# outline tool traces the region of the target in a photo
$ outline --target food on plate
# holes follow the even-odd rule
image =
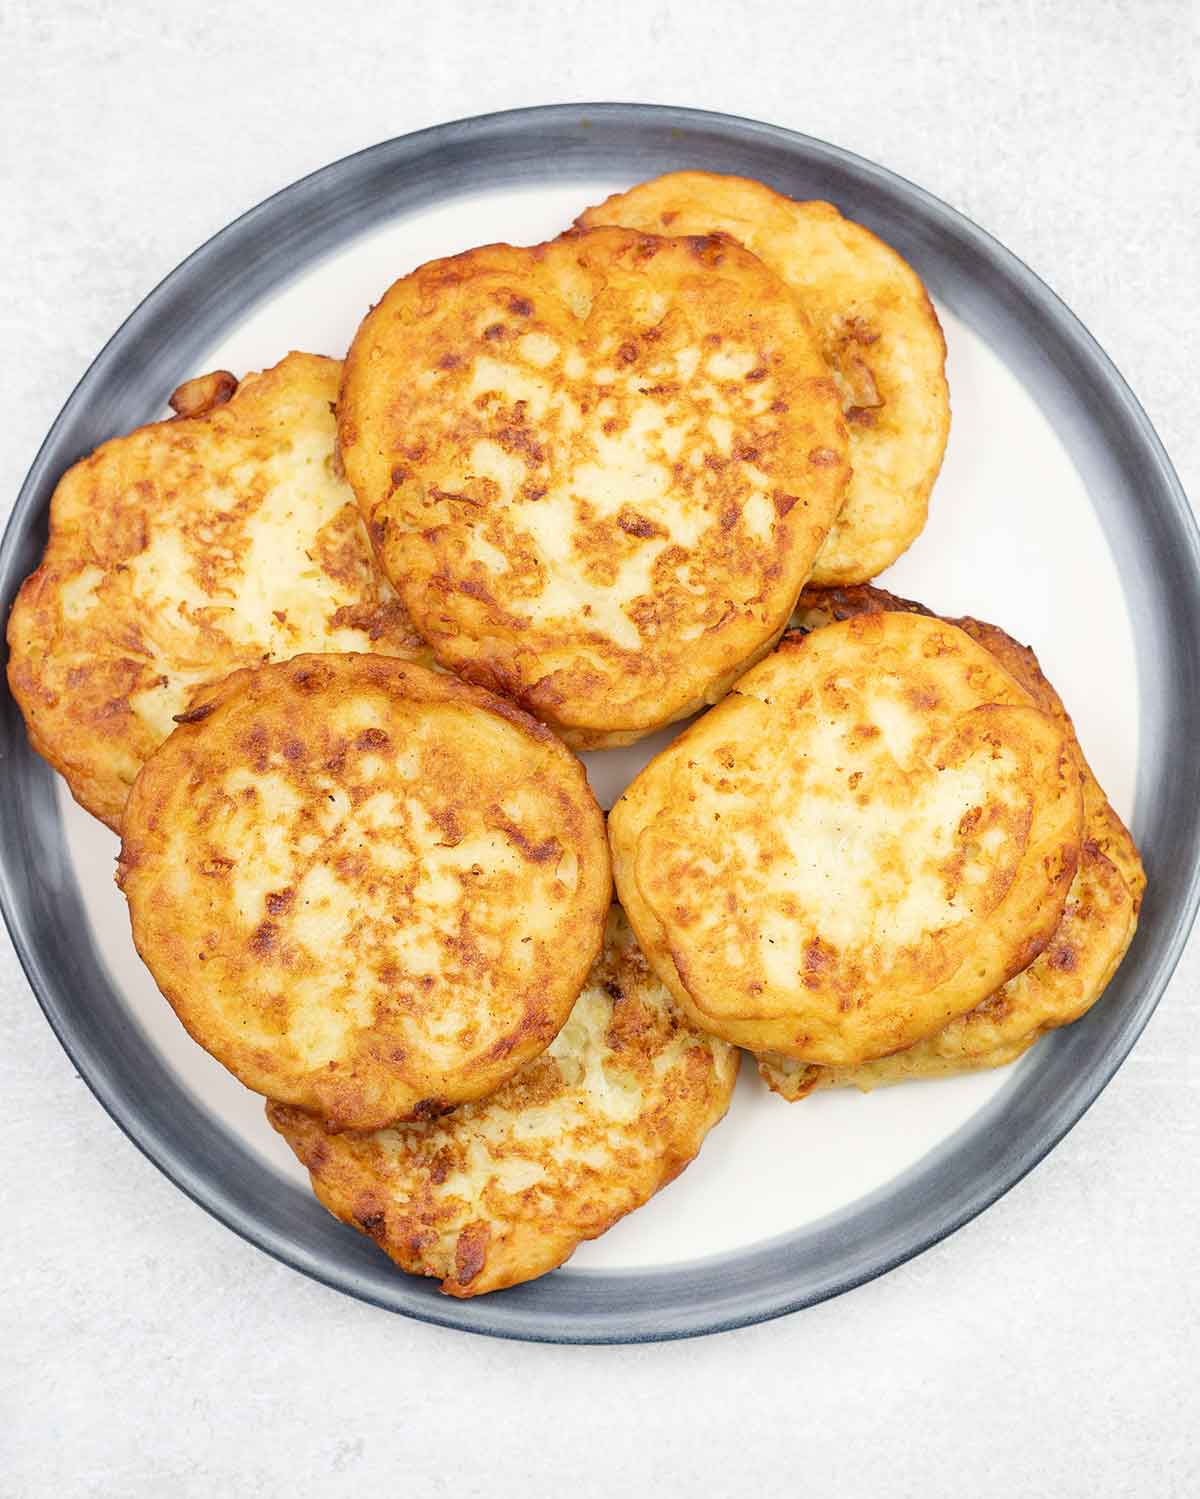
[[[335,1216],[370,1237],[407,1272],[441,1278],[443,1292],[465,1298],[528,1280],[559,1266],[581,1242],[597,1237],[679,1175],[728,1108],[738,1071],[736,1049],[692,1029],[644,961],[622,912],[612,908],[604,944],[568,1021],[550,1046],[487,1099],[466,1104],[432,1123],[401,1124],[367,1136],[326,1135],[319,1121],[294,1108],[271,1103],[267,1116],[310,1172],[316,1196]]]
[[[719,235],[664,239],[620,229],[596,229],[527,249],[495,244],[423,266],[394,284],[361,325],[347,358],[339,408],[340,452],[384,566],[441,665],[513,699],[582,749],[628,743],[711,702],[777,639],[842,502],[847,475],[846,436],[837,393],[795,293],[743,247]]]
[[[838,388],[849,428],[852,474],[844,507],[814,565],[813,582],[826,585],[863,582],[891,564],[921,534],[949,432],[950,408],[944,369],[946,346],[938,319],[918,274],[896,251],[827,202],[795,201],[749,179],[686,171],[667,174],[613,196],[579,216],[581,225],[617,224],[652,233],[682,235],[724,232],[736,238],[800,293]]]
[[[334,402],[342,366],[334,360],[293,352],[273,368],[240,381],[223,370],[185,383],[171,400],[179,415],[107,442],[64,474],[51,503],[49,539],[42,562],[21,588],[8,623],[10,688],[24,713],[32,745],[63,774],[78,802],[118,832],[128,791],[141,766],[185,712],[233,669],[316,649],[427,656],[398,601],[376,566],[352,492],[334,464]]]
[[[1082,809],[1079,768],[1065,726],[1040,708],[989,652],[954,625],[912,613],[862,614],[807,635],[793,634],[738,682],[728,697],[649,763],[615,806],[608,820],[618,892],[651,964],[697,1025],[749,1049],[827,1065],[849,1065],[899,1051],[973,1008],[1031,962],[1052,938],[1078,863]]]
[[[137,951],[189,1034],[253,1092],[332,1215],[369,1237],[402,1269],[466,1299],[547,1274],[679,1176],[731,1104],[742,1046],[783,1098],[998,1068],[1098,1001],[1133,940],[1146,879],[1136,847],[1085,759],[1071,719],[1032,652],[994,625],[946,617],[867,584],[920,535],[950,430],[945,338],[923,283],[899,253],[826,202],[796,201],[750,179],[681,170],[613,195],[545,245],[490,244],[420,266],[391,285],[362,321],[344,362],[297,352],[243,381],[220,369],[184,382],[169,399],[175,415],[105,443],[58,482],[43,562],[22,586],[8,622],[9,680],[35,748],[62,773],[77,801],[123,836],[118,868]],[[575,752],[624,747],[708,708],[630,781],[606,822]],[[599,783],[628,774],[617,755]]]
[[[119,871],[138,951],[190,1034],[247,1086],[271,1098],[309,1110],[329,1129],[372,1129],[403,1118],[428,1118],[495,1089],[552,1041],[571,1011],[601,941],[612,888],[603,819],[578,760],[542,724],[484,690],[397,658],[360,655],[311,655],[236,673],[195,706],[144,766],[127,803]]]
[[[817,1089],[852,1085],[866,1091],[881,1084],[997,1067],[1017,1059],[1045,1032],[1074,1022],[1096,1002],[1119,965],[1135,932],[1146,878],[1133,840],[1103,793],[1082,752],[1061,699],[1041,671],[1034,653],[996,627],[971,618],[953,621],[990,651],[1039,705],[1065,727],[1081,772],[1084,815],[1079,862],[1060,923],[1047,946],[1031,965],[979,1005],[928,1038],[890,1056],[848,1067],[824,1067],[773,1056],[759,1057],[759,1070],[773,1090],[794,1101]],[[841,590],[805,589],[793,623],[812,630],[863,612],[886,610],[929,611],[876,588]]]

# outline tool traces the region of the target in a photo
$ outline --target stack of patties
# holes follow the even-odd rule
[[[233,675],[191,713],[140,774],[126,810],[120,872],[139,951],[191,1035],[249,1087],[269,1097],[271,1121],[310,1169],[321,1201],[378,1242],[406,1269],[439,1276],[454,1295],[471,1295],[543,1273],[676,1176],[727,1108],[737,1066],[732,1049],[687,1027],[610,910],[611,884],[603,820],[577,758],[545,727],[491,693],[418,665],[380,656],[310,655]]]
[[[734,237],[797,292],[837,390],[849,431],[850,478],[843,507],[815,562],[811,582],[823,586],[863,583],[877,575],[911,545],[925,525],[930,494],[940,468],[949,431],[950,409],[944,370],[946,348],[940,324],[920,277],[896,251],[827,202],[791,200],[757,181],[700,172],[676,172],[651,180],[585,211],[576,222],[584,226],[615,224],[658,234],[687,235],[719,233]]]
[[[44,562],[23,587],[9,623],[9,678],[35,745],[64,775],[78,800],[123,836],[119,868],[138,950],[191,1036],[268,1103],[269,1119],[306,1167],[321,1202],[408,1269],[466,1297],[543,1274],[678,1175],[729,1106],[742,1045],[784,1096],[1006,1062],[1093,1003],[1131,939],[1143,880],[1134,847],[1087,768],[1064,710],[1030,655],[992,627],[943,620],[860,585],[897,557],[921,531],[950,423],[941,329],[919,278],[895,252],[826,203],[796,203],[755,182],[680,172],[608,200],[547,245],[490,245],[420,267],[391,286],[361,324],[344,364],[299,353],[241,383],[219,371],[175,392],[176,417],[106,443],[58,484]],[[623,745],[718,704],[645,768],[605,822],[575,752]]]
[[[846,437],[836,394],[795,294],[740,246],[715,236],[673,241],[607,228],[525,250],[496,245],[423,267],[394,285],[365,320],[348,355],[339,405],[339,450],[383,566],[440,667],[536,713],[562,737],[540,731],[576,767],[563,742],[587,748],[631,742],[720,696],[732,680],[777,640],[844,497]],[[366,1136],[330,1135],[308,1099],[271,1107],[271,1120],[309,1167],[318,1196],[338,1215],[371,1235],[405,1268],[439,1276],[452,1294],[471,1295],[546,1271],[677,1174],[728,1106],[736,1075],[736,1050],[695,1030],[648,968],[621,913],[612,914],[601,953],[566,1025],[557,1013],[531,1061],[499,1088],[436,1124],[406,1121]],[[540,909],[547,891],[511,889],[510,910]],[[548,859],[546,830],[521,841],[539,871]],[[493,809],[492,756],[477,754],[477,772]]]
[[[126,797],[143,763],[191,707],[232,670],[311,651],[375,651],[427,661],[427,651],[372,556],[363,521],[335,459],[334,404],[341,375],[340,361],[293,352],[271,369],[240,381],[224,371],[190,381],[170,398],[177,417],[110,440],[66,473],[51,499],[49,540],[41,564],[22,586],[8,621],[8,679],[35,748],[59,770],[81,805],[119,832]]]
[[[610,909],[602,948],[567,1022],[546,1051],[515,1073],[497,1092],[429,1124],[401,1124],[366,1135],[330,1135],[309,1111],[270,1104],[267,1116],[309,1171],[319,1200],[337,1217],[372,1238],[407,1272],[440,1277],[444,1292],[469,1297],[531,1279],[561,1264],[581,1242],[595,1238],[677,1176],[693,1160],[707,1133],[727,1111],[739,1068],[736,1049],[693,1029],[650,970],[621,911]]]
[[[869,589],[846,608],[844,595],[805,594],[806,628],[787,635],[775,653],[743,676],[727,699],[651,762],[613,809],[609,828],[618,891],[650,963],[698,1026],[757,1053],[770,1086],[792,1099],[821,1086],[860,1085],[998,1065],[1013,1060],[1045,1030],[1076,1018],[1098,997],[1131,938],[1143,881],[1135,849],[1085,764],[1067,714],[1031,658],[993,626],[945,621]]]
[[[1061,725],[1081,779],[1083,818],[1078,861],[1060,921],[1034,960],[979,1004],[908,1047],[878,1058],[841,1066],[818,1065],[778,1054],[759,1057],[761,1075],[776,1092],[794,1101],[817,1089],[851,1086],[867,1091],[882,1084],[994,1068],[1017,1060],[1045,1033],[1079,1019],[1100,997],[1132,942],[1146,881],[1134,841],[1105,796],[1084,755],[1060,697],[1042,673],[1034,653],[995,626],[969,618],[949,621],[986,649],[1045,713]],[[843,590],[806,588],[792,625],[801,630],[816,630],[865,613],[900,611],[929,615],[924,607],[869,586]]]

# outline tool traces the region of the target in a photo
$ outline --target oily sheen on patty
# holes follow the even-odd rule
[[[366,1136],[328,1136],[314,1118],[295,1109],[269,1104],[268,1117],[310,1172],[316,1195],[333,1214],[370,1237],[407,1272],[441,1278],[443,1291],[465,1298],[528,1280],[560,1265],[581,1242],[598,1236],[680,1174],[728,1107],[738,1072],[736,1049],[692,1029],[650,971],[619,908],[612,909],[604,945],[567,1023],[550,1046],[490,1097],[463,1106],[434,1123],[401,1125]]]
[[[851,1086],[866,1090],[888,1083],[984,1069],[1007,1064],[1025,1053],[1044,1032],[1076,1021],[1097,1001],[1120,963],[1134,935],[1146,878],[1133,840],[1105,796],[1085,758],[1062,700],[1042,672],[1033,652],[996,627],[970,618],[953,621],[989,651],[1042,708],[1065,727],[1081,773],[1084,815],[1079,863],[1061,920],[1045,950],[1027,968],[976,1007],[927,1038],[891,1056],[849,1067],[822,1067],[778,1057],[760,1057],[759,1070],[772,1089],[792,1101],[820,1088]],[[814,630],[860,613],[901,610],[929,613],[922,607],[872,587],[830,591],[810,587],[803,593],[792,624]]]
[[[372,1129],[400,1118],[428,1117],[493,1090],[554,1038],[572,1008],[600,944],[612,886],[602,818],[578,760],[543,726],[491,694],[420,666],[376,655],[310,656],[235,674],[191,714],[146,764],[127,804],[120,869],[138,951],[190,1033],[251,1089],[322,1116],[330,1128]]]
[[[1077,862],[1081,817],[1079,773],[1064,731],[982,648],[955,626],[911,614],[877,614],[786,638],[778,650],[740,679],[733,693],[646,767],[611,812],[610,833],[618,891],[651,964],[698,1024],[738,1045],[841,1066],[897,1051],[970,1009],[1031,962],[1057,927]]]
[[[9,620],[9,684],[24,713],[32,745],[63,774],[78,802],[118,831],[127,793],[143,762],[172,730],[175,720],[232,670],[313,650],[370,651],[427,659],[427,652],[374,560],[351,489],[335,468],[333,414],[341,368],[339,361],[294,352],[271,369],[238,382],[224,371],[188,382],[171,400],[181,416],[111,440],[66,473],[52,499],[49,540],[41,565],[24,583]]]
[[[497,244],[423,266],[391,287],[360,327],[347,358],[339,410],[340,452],[384,566],[440,664],[516,700],[581,748],[626,743],[719,697],[733,678],[777,639],[842,502],[847,475],[846,440],[837,394],[795,293],[744,248],[722,237],[666,239],[602,228],[526,249]]]
[[[813,582],[826,585],[862,582],[882,571],[911,544],[923,528],[949,432],[950,406],[944,371],[946,348],[938,317],[916,272],[896,251],[827,202],[793,200],[754,180],[696,172],[677,172],[648,181],[587,210],[577,221],[583,225],[617,224],[652,233],[685,235],[724,232],[742,243],[797,291],[813,324],[841,398],[849,430],[852,473],[844,506],[814,565]]]

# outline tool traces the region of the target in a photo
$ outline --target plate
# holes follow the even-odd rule
[[[243,216],[184,262],[136,310],[85,375],[47,437],[19,497],[0,552],[0,599],[5,610],[44,545],[48,499],[63,469],[108,437],[162,414],[166,394],[203,368],[261,369],[292,347],[340,355],[367,306],[398,275],[429,258],[495,239],[529,243],[553,235],[599,196],[665,170],[689,167],[758,177],[794,197],[826,197],[896,246],[922,273],[946,325],[954,427],[928,530],[883,582],[946,613],[976,613],[1031,641],[1076,718],[1089,758],[1143,850],[1150,880],[1139,933],[1114,983],[1087,1019],[1043,1041],[1014,1069],[857,1095],[823,1094],[791,1107],[766,1093],[746,1066],[732,1110],[685,1177],[547,1278],[467,1303],[442,1297],[433,1283],[402,1276],[368,1241],[327,1216],[251,1096],[188,1040],[134,955],[123,905],[111,882],[116,840],[79,810],[27,743],[17,708],[6,695],[0,714],[0,779],[7,824],[0,852],[0,903],[33,989],[77,1069],[121,1128],[183,1191],[239,1234],[304,1273],[363,1300],[431,1322],[507,1337],[566,1342],[639,1341],[696,1335],[767,1319],[845,1291],[921,1252],[996,1200],[1055,1145],[1105,1086],[1147,1021],[1180,954],[1200,896],[1200,681],[1200,540],[1186,500],[1143,410],[1083,326],[1024,265],[954,210],[883,169],[830,145],[767,124],[672,107],[611,104],[522,110],[449,124],[377,146],[306,177]],[[645,748],[586,756],[600,799],[609,804],[645,757]]]

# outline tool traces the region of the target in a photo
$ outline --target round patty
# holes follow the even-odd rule
[[[939,471],[949,431],[950,407],[944,368],[946,349],[940,324],[921,280],[895,250],[826,202],[792,200],[753,180],[695,172],[680,172],[653,179],[586,211],[577,221],[584,225],[615,224],[659,234],[703,234],[720,230],[736,238],[800,293],[839,391],[849,429],[852,473],[844,506],[813,568],[813,582],[826,585],[862,582],[885,569],[915,540],[925,525],[931,489]]]
[[[428,1117],[491,1091],[550,1043],[569,1014],[599,946],[612,889],[603,820],[579,762],[544,726],[487,692],[416,665],[376,655],[306,656],[234,675],[192,712],[145,765],[127,804],[119,878],[129,901],[136,947],[191,1035],[250,1088],[321,1116],[330,1128],[372,1129],[401,1118]]]
[[[171,400],[181,416],[111,440],[67,472],[52,497],[49,540],[42,563],[23,585],[8,621],[9,683],[24,714],[33,746],[63,774],[78,802],[118,831],[129,788],[144,761],[174,727],[174,720],[232,670],[313,650],[366,651],[427,658],[427,652],[375,563],[352,492],[335,468],[333,413],[342,366],[335,360],[294,353],[270,370],[238,381],[224,371],[186,383]]]
[[[527,1065],[492,1097],[462,1107],[435,1123],[402,1125],[367,1136],[328,1136],[311,1116],[273,1103],[267,1117],[310,1171],[315,1194],[335,1216],[368,1235],[406,1272],[441,1278],[443,1292],[466,1298],[531,1279],[560,1265],[581,1242],[596,1237],[675,1178],[691,1160],[728,1107],[738,1072],[736,1050],[691,1028],[651,973],[619,908],[612,909],[604,946],[565,1027],[545,1053]]]
[[[1058,694],[1044,676],[1033,652],[993,625],[971,619],[954,621],[992,654],[1044,710],[1061,723],[1069,735],[1082,777],[1084,820],[1079,863],[1059,926],[1045,949],[1030,966],[978,1006],[928,1038],[889,1057],[849,1067],[822,1067],[777,1057],[760,1057],[760,1071],[772,1089],[792,1101],[820,1088],[851,1086],[867,1091],[882,1084],[992,1068],[1018,1059],[1043,1033],[1076,1020],[1098,1000],[1126,952],[1134,934],[1146,877],[1133,839],[1109,803],[1080,749],[1073,725]],[[805,589],[794,622],[812,630],[858,613],[900,609],[928,613],[923,607],[871,587],[845,590]]]
[[[649,764],[609,816],[617,888],[652,965],[700,1025],[748,1049],[843,1066],[891,1053],[922,1038],[976,1005],[1033,960],[1057,927],[1077,864],[1082,812],[1079,773],[1066,733],[966,632],[916,614],[880,613],[854,618],[807,635],[787,635],[778,650],[739,681],[728,698]]]
[[[605,228],[525,249],[496,244],[424,266],[393,285],[361,325],[347,358],[339,408],[341,455],[383,563],[420,631],[444,666],[509,696],[582,748],[627,743],[712,701],[778,637],[842,502],[847,475],[846,437],[837,394],[795,293],[742,247],[724,238],[663,239]]]

